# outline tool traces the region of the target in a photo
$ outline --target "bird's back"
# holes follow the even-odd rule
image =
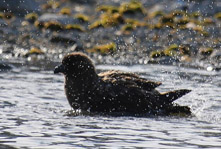
[[[111,70],[113,71],[109,71],[101,73],[99,75],[101,82],[98,83],[101,84],[98,89],[93,93],[97,96],[96,97],[99,102],[95,104],[99,105],[101,111],[103,110],[107,112],[109,111],[114,112],[120,112],[139,113],[143,113],[152,109],[153,109],[152,104],[156,97],[159,93],[154,89],[162,83],[157,82],[149,81],[136,75],[136,74],[119,71],[117,71]],[[96,108],[95,111],[97,110]]]
[[[141,113],[145,113],[156,114],[160,112],[165,114],[165,111],[179,112],[179,110],[184,111],[182,106],[175,106],[172,102],[176,99],[190,91],[186,90],[182,90],[174,91],[162,94],[159,93],[155,88],[162,84],[159,82],[150,81],[144,78],[142,78],[135,74],[121,71],[112,70],[110,71],[103,72],[98,75],[100,78],[102,84],[95,94],[97,95],[96,98],[100,101],[96,104],[100,111],[107,112],[118,112],[137,113],[137,114]],[[167,94],[170,95],[167,100]],[[95,111],[99,110],[95,108]],[[186,110],[189,112],[189,109]],[[97,106],[92,106],[95,107]]]
[[[109,83],[121,85],[126,87],[129,86],[135,86],[144,90],[149,91],[153,90],[154,89],[160,85],[162,84],[160,82],[156,82],[148,80],[144,78],[142,78],[135,74],[134,73],[124,72],[117,70],[111,70],[109,71],[103,72],[99,74],[99,77],[104,81],[107,83]]]

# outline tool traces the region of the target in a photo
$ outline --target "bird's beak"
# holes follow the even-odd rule
[[[65,69],[64,65],[61,64],[61,65],[56,66],[54,70],[54,74],[60,73],[64,73]]]

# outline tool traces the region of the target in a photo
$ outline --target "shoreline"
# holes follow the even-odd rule
[[[49,3],[42,0],[37,0],[41,11],[37,12],[35,16],[27,17],[30,13],[23,16],[16,16],[16,13],[1,13],[0,18],[0,31],[2,34],[0,37],[0,48],[1,58],[5,61],[10,63],[11,59],[18,61],[47,61],[58,62],[65,54],[76,51],[80,51],[86,53],[94,60],[96,64],[109,64],[130,65],[139,64],[143,65],[148,64],[177,65],[207,69],[212,66],[212,70],[221,70],[221,38],[220,34],[221,20],[218,16],[221,12],[217,12],[220,2],[214,0],[212,3],[215,8],[211,9],[203,6],[212,2],[207,0],[201,2],[195,1],[188,2],[179,0],[158,2],[156,1],[150,1],[146,2],[142,1],[124,1],[124,4],[119,1],[91,1],[88,3],[79,3],[66,0],[63,3],[59,0]],[[126,9],[124,5],[131,5],[131,8],[135,7],[137,9],[131,10]],[[198,7],[202,13],[194,10]],[[77,14],[81,14],[81,19],[77,18]],[[100,21],[97,26],[95,26],[97,21]]]

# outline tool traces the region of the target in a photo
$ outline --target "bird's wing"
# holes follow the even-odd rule
[[[160,82],[156,82],[148,80],[144,78],[142,78],[135,74],[134,73],[124,72],[116,70],[111,70],[109,71],[103,72],[99,74],[100,77],[103,81],[108,82],[114,84],[122,85],[127,86],[132,86],[140,88],[144,89],[142,90],[150,91],[154,89],[160,85],[162,84]]]
[[[146,91],[136,84],[137,83],[131,80],[133,79],[129,79],[127,82],[126,79],[122,75],[118,76],[119,74],[120,73],[112,75],[114,72],[110,72],[112,74],[107,74],[108,72],[104,72],[107,73],[104,75],[103,73],[99,75],[101,80],[101,83],[99,83],[98,88],[95,92],[96,92],[96,99],[100,99],[99,100],[96,104],[102,104],[103,109],[109,109],[109,111],[121,112],[125,112],[140,113],[147,109],[149,104],[149,100],[146,99]]]

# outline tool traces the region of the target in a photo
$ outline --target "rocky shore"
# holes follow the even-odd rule
[[[99,0],[24,0],[25,1],[14,0],[0,1],[0,57],[5,63],[21,62],[41,64],[57,62],[66,54],[75,51],[81,51],[90,55],[97,64],[147,64],[149,63],[171,65],[181,65],[191,67],[207,69],[208,71],[221,70],[221,2],[218,0],[193,0],[189,1],[185,0],[163,0],[133,1],[107,0],[103,1]]]

